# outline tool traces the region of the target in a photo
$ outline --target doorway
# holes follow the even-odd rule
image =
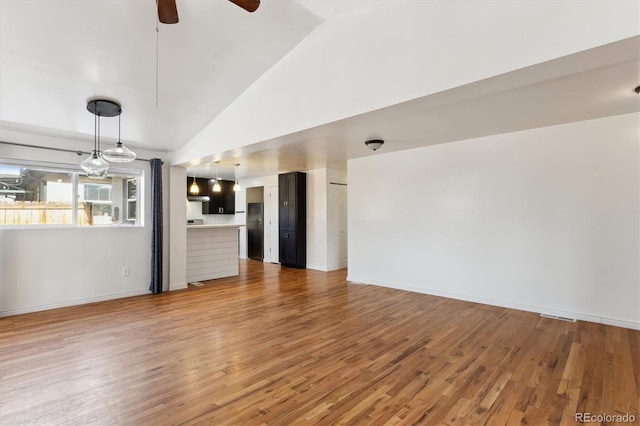
[[[347,184],[330,182],[328,196],[328,208],[329,212],[328,219],[328,231],[329,235],[328,254],[328,270],[334,270],[347,268],[348,264],[348,210],[347,208],[348,194]]]
[[[253,188],[247,188],[246,198],[247,208],[246,206],[247,216],[247,254],[249,259],[263,261],[264,259],[264,187],[255,187]]]

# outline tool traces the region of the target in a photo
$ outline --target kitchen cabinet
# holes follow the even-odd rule
[[[303,255],[299,255],[297,236],[296,232],[286,231],[279,231],[279,260],[281,265],[300,268],[306,268],[306,258],[302,260]]]
[[[279,185],[278,189],[279,197],[279,260],[282,265],[299,268],[306,268],[306,174],[301,172],[293,172],[279,175]]]
[[[202,206],[202,214],[235,214],[235,192],[233,191],[234,181],[219,180],[221,187],[221,192],[215,192],[212,190],[215,179],[209,179],[206,185],[209,201],[203,201]]]
[[[209,179],[204,178],[196,178],[195,180],[197,185],[199,189],[199,194],[193,194],[189,191],[193,182],[193,177],[187,177],[187,184],[186,188],[187,192],[187,199],[191,201],[204,201],[208,195],[208,190],[207,188]]]

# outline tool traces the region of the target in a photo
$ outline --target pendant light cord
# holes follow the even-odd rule
[[[97,135],[97,149],[99,153],[100,151],[100,126],[101,122],[99,113],[96,111],[98,126],[97,125],[98,130]]]
[[[95,114],[94,117],[94,153],[97,153],[97,114]]]
[[[157,13],[156,15],[157,19],[156,20],[156,108],[158,108],[159,104],[159,49],[159,18]]]

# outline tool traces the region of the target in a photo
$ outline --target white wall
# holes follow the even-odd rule
[[[347,174],[345,170],[327,169],[314,169],[307,172],[307,268],[323,271],[335,270],[347,267],[346,260],[346,245],[341,251],[341,241],[347,237],[342,238],[341,234],[346,234],[347,224],[346,209],[346,200],[341,199],[341,194],[346,192],[346,186],[336,186],[335,183],[346,184]]]
[[[639,2],[610,0],[594,1],[516,1],[433,0],[429,1],[398,1],[368,13],[353,14],[323,23],[288,54],[261,77],[187,144],[172,154],[172,164],[184,163],[199,158],[212,160],[212,152],[224,152],[274,138],[464,85],[638,35]],[[252,117],[250,126],[246,126],[246,117]]]
[[[636,328],[640,328],[639,155],[640,114],[626,115],[489,137],[363,158],[349,161],[349,280],[474,301]]]
[[[307,242],[306,253],[307,251],[306,268],[324,271],[328,271],[327,264],[327,169],[317,169],[315,170],[306,171],[307,186],[306,190],[307,196],[307,218],[306,222]]]
[[[134,168],[144,170],[144,227],[118,227],[11,229],[0,230],[0,317],[58,307],[147,293],[150,281],[150,251],[151,231],[149,162],[137,161],[133,163],[121,165],[117,168]],[[72,164],[78,164],[83,158],[71,153],[4,145],[0,143],[0,157]],[[2,130],[0,140],[13,142],[87,150],[88,146],[84,142],[39,135],[22,134]],[[140,158],[163,158],[164,154],[136,150]],[[163,189],[168,187],[168,165],[163,167]],[[164,287],[168,288],[168,268],[164,267]],[[122,276],[123,266],[130,266],[130,276]],[[168,259],[168,238],[165,237],[165,259]],[[164,205],[167,212],[168,197],[164,196]],[[168,215],[165,215],[165,231],[167,228]]]
[[[0,230],[0,238],[4,253],[2,260],[4,264],[0,310],[1,316],[30,312],[58,307],[147,293],[150,280],[150,233],[148,226],[144,228],[84,229],[20,230]],[[121,269],[125,266],[130,266],[130,276],[121,276]]]
[[[186,230],[187,216],[185,187],[186,173],[186,169],[181,167],[170,167],[169,172],[170,173],[169,180],[170,184],[169,193],[169,228],[167,234],[170,246],[168,263],[169,265],[169,290],[175,290],[184,289],[188,287],[187,274],[187,228]]]

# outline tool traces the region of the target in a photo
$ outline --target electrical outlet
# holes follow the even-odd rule
[[[122,276],[129,276],[130,274],[130,267],[126,266],[122,268]]]

